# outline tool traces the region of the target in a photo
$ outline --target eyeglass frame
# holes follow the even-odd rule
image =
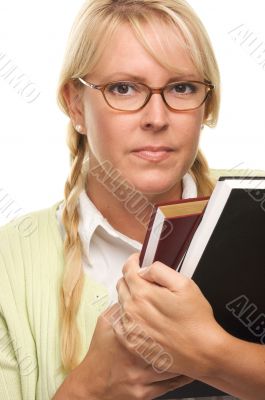
[[[184,80],[173,82],[162,87],[158,88],[152,88],[145,84],[140,82],[130,81],[120,80],[122,81],[112,81],[105,84],[101,85],[94,84],[83,79],[83,78],[79,77],[74,79],[79,81],[86,86],[92,89],[99,90],[102,94],[105,101],[109,107],[115,110],[123,112],[135,112],[140,110],[144,108],[151,98],[153,94],[160,94],[165,104],[169,110],[173,111],[182,112],[195,110],[201,107],[205,103],[209,96],[216,87],[211,81],[206,80],[202,81],[192,80]],[[113,107],[108,101],[105,95],[105,91],[106,87],[112,84],[116,84],[120,82],[123,83],[130,83],[139,84],[146,87],[148,89],[149,93],[146,98],[142,106],[134,110],[124,110]],[[197,83],[202,84],[208,89],[202,102],[198,106],[194,108],[184,109],[176,109],[170,106],[167,102],[164,95],[164,91],[167,86],[175,83]]]

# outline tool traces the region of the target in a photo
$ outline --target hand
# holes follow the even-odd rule
[[[159,344],[164,351],[172,357],[172,364],[168,370],[172,372],[177,372],[197,379],[209,373],[211,354],[222,341],[227,333],[219,326],[214,318],[212,308],[199,289],[195,282],[159,262],[155,262],[146,270],[141,270],[139,266],[139,256],[135,253],[128,260],[124,267],[123,272],[124,277],[118,282],[117,287],[119,299],[123,312],[123,317],[120,323],[116,325],[115,331],[120,342],[133,353],[137,352],[144,335],[152,338],[153,342]]]
[[[61,397],[54,397],[54,400],[67,399],[114,400],[131,400],[142,399],[144,400],[153,399],[169,391],[191,382],[190,378],[167,372],[160,373],[155,370],[143,359],[138,355],[131,354],[125,347],[121,345],[113,331],[112,324],[119,318],[120,312],[120,306],[116,304],[106,311],[99,317],[89,350],[85,358],[82,362],[69,376],[68,381],[71,385],[71,389],[66,387]],[[64,393],[69,393],[74,393],[79,395],[65,396]]]

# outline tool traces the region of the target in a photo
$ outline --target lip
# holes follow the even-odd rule
[[[132,153],[136,156],[142,159],[153,162],[160,162],[170,157],[170,155],[173,151],[173,149],[169,147],[165,146],[146,146],[139,148],[135,149]]]

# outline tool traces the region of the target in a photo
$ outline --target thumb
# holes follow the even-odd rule
[[[187,278],[166,265],[160,262],[156,261],[151,266],[143,268],[138,271],[138,275],[139,275],[144,279],[152,283],[155,283],[172,291],[177,291],[183,284],[183,280],[187,281]]]

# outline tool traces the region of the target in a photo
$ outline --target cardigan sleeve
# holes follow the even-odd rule
[[[35,399],[36,372],[33,368],[32,352],[27,339],[29,336],[29,328],[26,322],[27,314],[25,299],[25,282],[23,265],[24,261],[21,243],[21,238],[17,230],[11,222],[0,229],[0,399],[11,400],[31,400]]]
[[[11,400],[15,399],[18,400],[22,400],[21,383],[20,378],[20,374],[18,362],[16,356],[16,345],[9,335],[8,329],[5,321],[2,315],[0,313],[0,399]]]

